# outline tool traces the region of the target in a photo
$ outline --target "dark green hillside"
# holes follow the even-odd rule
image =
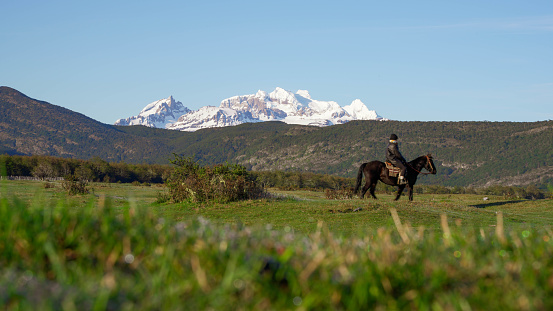
[[[83,115],[61,107],[33,99],[13,89],[6,87],[0,87],[0,149],[1,153],[32,155],[48,155],[71,158],[88,159],[95,157],[99,157],[109,161],[150,162],[155,162],[162,158],[169,158],[170,153],[162,141],[146,139],[148,137],[127,134],[118,127],[101,123]]]
[[[265,122],[261,123],[249,123],[231,127],[205,129],[194,132],[182,132],[159,129],[153,129],[141,126],[129,126],[121,127],[121,130],[129,134],[162,141],[174,152],[188,156],[193,156],[202,164],[222,163],[226,161],[233,162],[239,162],[249,168],[253,168],[246,160],[261,149],[269,148],[276,150],[283,148],[294,142],[293,137],[320,130],[322,128],[296,125],[289,125],[282,122]],[[259,167],[258,169],[266,169]]]
[[[478,186],[496,184],[512,185],[543,184],[553,183],[553,121],[526,123],[504,122],[403,122],[355,121],[346,124],[322,128],[293,125],[276,122],[248,124],[227,128],[208,129],[182,135],[170,143],[176,152],[195,157],[203,163],[214,163],[227,161],[240,163],[253,170],[285,170],[306,171],[350,177],[354,177],[360,164],[372,160],[382,160],[389,135],[394,132],[400,136],[401,149],[407,160],[432,152],[439,167],[437,176],[422,177],[420,182],[447,185]]]
[[[47,155],[85,159],[99,157],[110,162],[147,163],[167,164],[173,152],[193,157],[202,164],[211,164],[228,162],[241,164],[252,170],[263,171],[271,170],[304,171],[355,178],[359,164],[373,160],[383,160],[385,147],[391,133],[396,133],[400,138],[400,149],[408,161],[426,153],[432,153],[438,168],[438,175],[421,177],[420,183],[439,184],[448,186],[523,185],[535,184],[543,186],[553,183],[553,121],[531,122],[437,122],[355,121],[345,124],[321,128],[272,122],[245,124],[233,127],[205,129],[194,132],[182,132],[149,128],[141,126],[119,127],[100,123],[70,110],[32,99],[10,88],[0,86],[0,153],[32,155]]]

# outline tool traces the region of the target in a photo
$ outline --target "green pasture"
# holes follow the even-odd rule
[[[520,200],[498,196],[451,194],[415,194],[414,201],[410,203],[404,195],[398,202],[393,200],[394,194],[377,194],[378,199],[326,200],[324,192],[304,191],[281,191],[277,189],[268,189],[273,197],[268,199],[217,204],[168,203],[156,204],[157,194],[166,191],[162,185],[140,186],[128,184],[93,183],[89,187],[92,194],[86,195],[68,196],[63,193],[61,185],[53,182],[51,188],[45,188],[46,182],[26,181],[11,181],[2,184],[2,195],[14,196],[31,204],[56,204],[62,200],[75,207],[103,204],[107,201],[117,209],[122,209],[132,206],[146,207],[154,213],[166,218],[178,221],[195,219],[200,216],[206,218],[215,223],[237,223],[248,226],[262,226],[269,225],[274,228],[308,234],[315,230],[319,221],[323,222],[334,234],[348,236],[385,226],[394,226],[389,210],[394,207],[403,222],[413,227],[423,227],[428,230],[441,230],[440,220],[442,213],[446,215],[449,223],[472,227],[495,227],[497,212],[502,212],[505,228],[522,229],[543,226],[553,225],[553,200]]]
[[[91,194],[67,196],[56,182],[1,181],[0,189],[0,308],[11,310],[261,310],[549,310],[553,308],[553,200],[514,200],[509,198],[477,195],[444,195],[416,194],[412,203],[405,196],[396,202],[391,194],[377,194],[379,199],[326,200],[324,192],[270,190],[271,196],[265,199],[222,204],[160,204],[155,202],[163,187],[96,183],[90,184]]]

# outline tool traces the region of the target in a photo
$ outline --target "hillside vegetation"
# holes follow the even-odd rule
[[[405,157],[409,160],[431,152],[438,167],[438,175],[429,177],[421,177],[418,183],[450,186],[531,185],[545,186],[553,183],[553,121],[529,122],[441,122],[353,121],[346,124],[320,128],[272,122],[245,124],[233,127],[206,129],[190,133],[148,128],[140,126],[120,127],[103,124],[75,112],[30,98],[13,89],[0,86],[0,108],[4,112],[0,117],[0,153],[33,155],[38,154],[84,159],[98,157],[110,162],[149,163],[167,164],[173,153],[193,158],[201,164],[236,163],[256,171],[269,171],[274,170],[310,172],[348,177],[354,177],[360,164],[372,160],[383,160],[385,147],[390,133],[396,133],[400,138],[400,148]]]

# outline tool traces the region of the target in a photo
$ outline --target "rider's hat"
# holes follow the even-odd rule
[[[399,137],[395,134],[391,134],[390,139],[391,140],[397,140],[398,138]]]

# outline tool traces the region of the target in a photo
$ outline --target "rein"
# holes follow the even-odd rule
[[[416,169],[408,162],[407,163],[412,169],[418,173],[423,175],[427,175],[432,174],[431,172],[425,173],[420,171]],[[427,161],[432,169],[435,169],[432,166],[432,164],[430,160],[428,155],[425,155],[425,156],[427,159]]]

